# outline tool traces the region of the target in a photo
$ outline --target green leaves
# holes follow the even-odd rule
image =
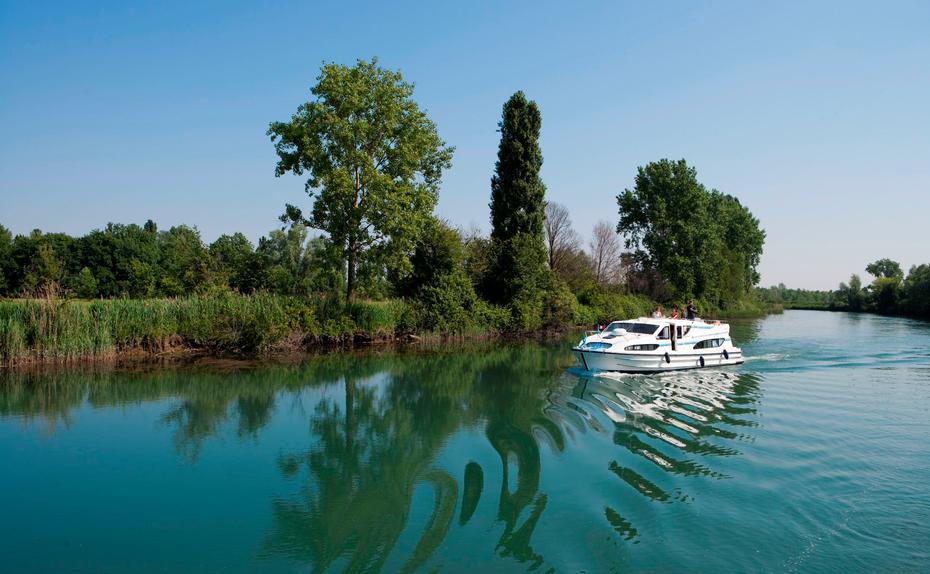
[[[302,104],[289,122],[272,122],[268,131],[279,158],[275,172],[278,177],[288,172],[307,176],[306,191],[314,200],[312,215],[306,219],[309,224],[328,233],[333,243],[341,247],[348,271],[347,297],[351,299],[354,291],[356,268],[372,247],[379,246],[382,257],[409,251],[436,204],[442,171],[450,167],[453,150],[442,141],[434,124],[412,99],[413,86],[404,81],[400,73],[380,68],[374,58],[370,63],[360,59],[353,67],[325,64],[312,91],[315,99]],[[289,205],[285,216],[291,220],[303,219],[303,213]]]
[[[504,104],[500,129],[501,137],[495,171],[491,184],[492,261],[486,281],[485,292],[489,299],[511,306],[518,324],[526,328],[533,328],[539,322],[543,304],[541,291],[546,259],[543,231],[545,202],[545,187],[541,179],[542,154],[538,142],[541,125],[541,115],[535,102],[528,101],[522,92],[517,92]]]
[[[616,232],[624,234],[627,247],[633,249],[644,274],[665,281],[676,298],[701,297],[723,307],[748,293],[759,278],[756,268],[760,260],[765,235],[757,220],[736,198],[714,190],[708,191],[697,179],[696,170],[683,160],[673,161],[664,159],[638,168],[634,190],[626,190],[617,196],[620,219]]]

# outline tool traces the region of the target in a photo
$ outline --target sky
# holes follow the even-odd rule
[[[416,85],[414,97],[436,123],[442,138],[456,149],[452,168],[444,174],[437,213],[459,227],[489,230],[488,206],[502,104],[519,89],[540,106],[547,199],[567,205],[577,230],[586,238],[597,221],[617,222],[616,194],[632,186],[637,167],[661,158],[686,159],[706,186],[737,196],[758,218],[768,235],[760,268],[763,284],[830,290],[875,259],[891,256],[905,267],[930,261],[930,22],[930,2],[423,2],[33,2],[0,0],[0,222],[17,234],[37,228],[80,235],[111,222],[197,225],[206,241],[240,230],[254,240],[276,227],[285,202],[309,206],[299,176],[273,177],[276,157],[266,131],[270,121],[287,120],[309,93],[324,61],[349,64],[374,57]]]

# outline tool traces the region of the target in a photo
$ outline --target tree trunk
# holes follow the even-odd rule
[[[348,238],[347,265],[347,285],[346,300],[348,304],[354,302],[355,296],[356,273],[358,249],[358,239],[357,232],[359,224],[353,220],[354,229],[350,231]],[[358,210],[360,205],[361,199],[362,184],[359,170],[355,168],[355,184],[354,215]]]
[[[357,263],[356,258],[356,253],[357,249],[353,242],[350,241],[347,254],[347,282],[346,303],[352,303],[355,298],[356,270]]]

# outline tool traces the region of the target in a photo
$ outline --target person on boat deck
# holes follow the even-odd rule
[[[654,311],[652,316],[654,317],[652,318],[660,318],[664,317],[663,311],[661,306],[657,306]]]
[[[689,320],[694,320],[697,314],[697,310],[694,304],[694,300],[690,300],[686,308],[687,318]]]
[[[678,305],[675,305],[672,312],[670,316],[671,319],[680,319],[681,315],[680,310]]]

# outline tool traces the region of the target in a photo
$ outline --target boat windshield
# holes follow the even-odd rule
[[[651,335],[657,330],[658,326],[644,323],[626,322],[615,322],[608,325],[605,331],[616,331],[620,329],[624,329],[629,333],[644,334]]]

